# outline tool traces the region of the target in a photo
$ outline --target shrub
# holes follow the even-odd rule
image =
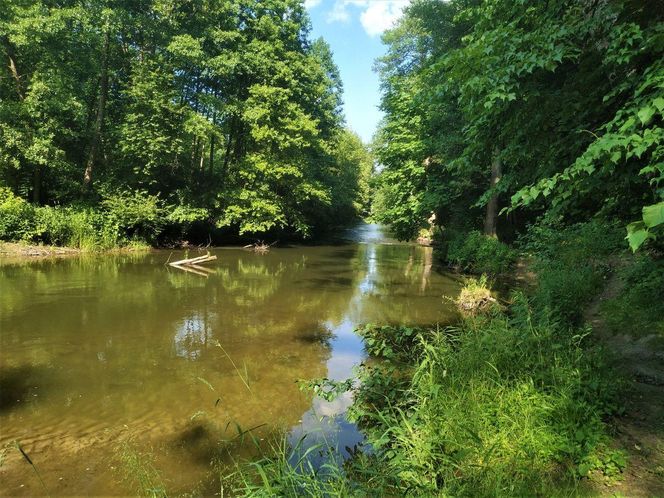
[[[110,195],[101,203],[108,219],[107,223],[111,230],[115,229],[121,239],[128,241],[137,239],[149,242],[154,242],[165,224],[165,213],[160,201],[157,196],[149,195],[145,192],[136,191]]]
[[[620,454],[607,449],[603,417],[615,409],[617,383],[598,356],[582,347],[584,335],[572,335],[548,323],[538,322],[524,296],[517,295],[509,316],[501,313],[464,320],[459,329],[432,332],[424,336],[423,352],[410,382],[396,391],[394,382],[376,380],[386,369],[365,369],[352,411],[355,418],[362,421],[377,458],[374,468],[375,479],[386,487],[411,490],[414,495],[433,496],[527,496],[548,495],[566,481],[571,485],[592,470],[609,471],[624,462]],[[388,387],[384,394],[376,393],[382,384]],[[390,401],[375,404],[382,396]]]
[[[622,270],[620,276],[624,282],[624,287],[618,296],[605,302],[601,307],[608,327],[613,332],[638,336],[643,336],[652,334],[664,336],[664,261],[656,261],[644,255],[634,263]]]
[[[531,227],[529,235],[520,241],[523,249],[533,254],[536,259],[534,270],[537,275],[538,285],[534,298],[534,304],[540,312],[567,325],[579,325],[583,310],[602,288],[604,280],[610,270],[609,257],[625,245],[620,227],[595,221],[564,227],[555,225],[536,225]]]
[[[448,262],[457,265],[466,271],[479,274],[483,273],[491,275],[496,275],[508,272],[516,260],[517,254],[510,247],[494,238],[486,236],[475,230],[467,234],[453,236],[449,242],[447,257]]]
[[[35,227],[30,242],[37,242],[54,245],[65,246],[88,250],[103,249],[108,249],[116,246],[117,240],[117,235],[107,230],[104,217],[100,212],[90,209],[76,208],[66,208],[46,206],[35,208]]]
[[[357,328],[356,332],[362,337],[366,351],[370,356],[408,363],[416,361],[420,343],[422,330],[410,327],[404,327],[380,326],[370,324]]]
[[[22,198],[17,196],[8,188],[0,187],[0,240],[22,240],[30,238],[34,229],[34,208],[26,201]]]

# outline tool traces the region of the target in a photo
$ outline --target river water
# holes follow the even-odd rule
[[[0,260],[0,451],[5,448],[0,467],[0,495],[44,495],[44,489],[33,469],[13,445],[17,440],[32,460],[51,495],[130,494],[135,490],[126,478],[119,456],[130,447],[158,470],[169,493],[219,493],[219,478],[210,462],[249,459],[257,452],[251,437],[237,438],[238,426],[260,441],[284,436],[295,442],[306,432],[310,441],[323,437],[342,448],[361,442],[362,436],[344,417],[350,394],[328,403],[298,388],[297,380],[326,377],[340,381],[353,375],[352,369],[366,357],[360,340],[352,330],[363,323],[426,325],[450,323],[455,313],[446,297],[458,294],[459,279],[436,266],[429,248],[391,240],[378,225],[363,225],[349,231],[345,242],[333,245],[274,248],[262,255],[237,248],[212,249],[218,260],[207,265],[213,272],[206,277],[165,266],[165,261],[185,257],[185,252],[156,251],[142,254],[89,256],[31,261]]]

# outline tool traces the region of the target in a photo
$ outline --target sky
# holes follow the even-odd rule
[[[385,53],[386,48],[381,41],[382,32],[391,27],[398,18],[409,0],[304,0],[312,21],[312,40],[322,36],[329,44],[334,54],[334,59],[339,68],[344,87],[344,108],[347,124],[353,130],[367,143],[370,141],[382,116],[378,106],[380,102],[379,78],[373,70],[374,60]]]

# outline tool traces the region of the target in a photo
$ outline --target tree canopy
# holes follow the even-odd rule
[[[341,80],[328,45],[322,39],[311,41],[308,15],[300,0],[210,0],[196,3],[183,0],[99,1],[0,0],[0,148],[0,183],[36,204],[93,204],[119,193],[138,193],[179,208],[174,217],[203,219],[241,234],[285,230],[307,236],[313,230],[359,214],[367,194],[363,189],[371,170],[353,161],[366,161],[367,148],[344,128]]]
[[[377,157],[384,166],[376,216],[393,223],[401,237],[412,237],[434,212],[440,225],[470,229],[479,225],[493,199],[502,213],[497,230],[505,236],[540,216],[550,220],[580,221],[596,215],[629,223],[629,241],[633,248],[656,236],[664,221],[664,128],[664,11],[656,0],[571,1],[555,0],[543,2],[496,0],[414,0],[397,26],[383,36],[389,52],[377,64],[383,87],[382,107],[386,115],[376,140]]]

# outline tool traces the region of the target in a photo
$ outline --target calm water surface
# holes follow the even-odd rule
[[[207,266],[215,271],[207,278],[163,265],[169,259],[184,257],[184,252],[160,251],[137,255],[97,256],[27,262],[0,260],[0,448],[7,447],[0,470],[0,495],[29,495],[45,493],[32,469],[10,444],[19,440],[39,470],[50,494],[130,494],[133,489],[120,470],[119,447],[127,440],[138,452],[151,453],[170,493],[219,493],[219,481],[209,462],[252,457],[252,442],[238,440],[236,424],[267,440],[285,431],[293,442],[306,432],[311,442],[324,436],[343,448],[358,443],[363,437],[343,416],[352,399],[347,395],[329,403],[299,390],[296,380],[324,377],[341,380],[352,376],[352,367],[364,359],[363,345],[353,331],[357,325],[369,322],[420,325],[450,322],[454,310],[441,296],[455,296],[460,286],[457,278],[434,266],[430,248],[395,243],[377,225],[364,225],[349,231],[347,243],[331,246],[275,248],[263,256],[237,248],[212,250],[219,260]]]

